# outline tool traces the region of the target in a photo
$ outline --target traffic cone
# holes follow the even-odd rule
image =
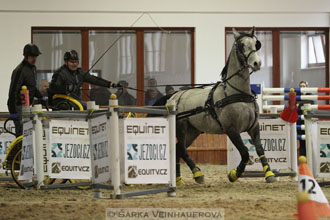
[[[301,220],[316,220],[318,219],[315,212],[314,213],[313,206],[311,200],[309,200],[309,196],[307,192],[306,191],[303,191],[299,192],[297,197],[298,203],[297,207],[298,211],[298,219]]]
[[[306,163],[307,161],[306,157],[304,156],[300,156],[299,159],[299,179],[298,184],[299,182],[298,191],[300,192],[304,191],[308,193],[308,202],[302,202],[298,203],[303,208],[299,208],[298,204],[298,215],[299,216],[307,215],[307,213],[312,212],[316,214],[316,216],[321,217],[330,217],[330,207],[328,201],[320,187],[314,178]],[[303,217],[300,219],[309,219],[307,218],[303,218]],[[302,214],[299,213],[300,212],[302,212]]]

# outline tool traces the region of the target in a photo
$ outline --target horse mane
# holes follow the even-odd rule
[[[224,67],[221,72],[221,76],[223,80],[226,76],[228,71],[229,57]]]

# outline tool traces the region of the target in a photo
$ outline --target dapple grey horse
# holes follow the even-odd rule
[[[241,33],[233,29],[235,42],[231,50],[230,55],[222,74],[222,82],[218,82],[212,89],[208,89],[196,88],[177,92],[171,96],[164,97],[176,101],[178,114],[176,123],[176,133],[177,139],[176,152],[177,186],[184,184],[180,175],[180,157],[184,160],[193,172],[193,176],[198,183],[204,183],[204,175],[187,154],[187,149],[201,133],[218,134],[227,134],[230,139],[238,150],[241,156],[241,160],[237,168],[232,170],[228,175],[229,180],[233,182],[243,175],[246,166],[249,160],[249,155],[247,147],[243,143],[240,133],[247,131],[251,138],[261,162],[265,174],[266,182],[276,182],[275,174],[271,170],[266,158],[261,144],[258,117],[258,107],[250,88],[250,68],[255,72],[260,70],[261,60],[257,53],[261,46],[261,44],[254,35],[254,28],[247,33]],[[180,113],[186,114],[186,112],[191,113],[188,117],[179,118]]]

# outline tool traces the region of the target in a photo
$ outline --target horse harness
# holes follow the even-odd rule
[[[229,60],[227,62],[224,68],[221,73],[222,77],[225,78],[221,81],[218,81],[212,88],[209,93],[206,101],[204,106],[199,106],[194,109],[178,113],[177,116],[177,120],[183,119],[203,112],[206,112],[211,115],[211,116],[218,124],[222,131],[223,127],[216,113],[215,108],[222,108],[230,104],[237,103],[237,102],[254,103],[255,109],[257,109],[256,96],[247,93],[235,87],[228,81],[233,77],[237,75],[242,71],[249,67],[247,63],[249,57],[252,53],[258,51],[261,47],[261,43],[257,38],[256,44],[256,50],[252,50],[246,57],[242,51],[243,47],[240,42],[240,38],[247,37],[256,38],[254,35],[245,34],[241,36],[237,39],[235,41],[236,48],[236,52],[240,62],[242,63],[242,67],[234,74],[227,78],[227,72]],[[223,82],[225,98],[219,100],[214,103],[213,98],[216,88]],[[225,90],[227,84],[240,93],[228,96]],[[255,120],[252,124],[247,130],[251,129],[255,123],[257,119],[258,111],[256,110],[255,113]],[[184,91],[179,97],[177,105],[179,105],[182,95],[187,91]]]
[[[211,115],[212,118],[217,122],[221,129],[223,129],[223,127],[216,113],[215,107],[216,108],[223,108],[228,105],[231,104],[239,102],[252,103],[254,103],[256,108],[256,97],[252,95],[245,93],[231,95],[219,100],[214,103],[213,99],[214,93],[216,89],[219,85],[221,82],[219,81],[213,86],[208,95],[208,97],[206,101],[204,106],[199,106],[191,110],[186,111],[178,113],[177,116],[177,120],[183,119],[203,112],[206,112]],[[187,91],[184,91],[179,98],[178,101],[177,105],[178,105],[182,95]]]

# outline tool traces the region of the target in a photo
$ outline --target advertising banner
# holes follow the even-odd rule
[[[0,173],[5,173],[5,170],[3,170],[3,163],[6,156],[7,150],[10,144],[15,138],[15,136],[9,133],[8,134],[4,128],[4,121],[0,121]],[[10,120],[7,124],[7,129],[12,132],[15,133],[15,126],[13,122],[11,121]]]
[[[126,118],[120,120],[122,124],[123,132],[120,132],[123,136],[121,144],[122,144],[121,149],[124,149],[123,153],[125,174],[125,183],[130,184],[168,184],[170,179],[169,170],[170,166],[169,149],[169,121],[165,118]]]
[[[271,169],[289,169],[291,164],[290,155],[290,128],[288,123],[279,118],[275,119],[259,119],[260,134],[261,138],[261,143],[265,153],[265,155],[270,165]],[[254,145],[252,142],[250,137],[247,132],[241,134],[244,145],[249,149],[250,161],[254,164],[250,164],[245,167],[247,171],[262,171],[262,166]],[[230,140],[231,139],[227,138],[227,146],[228,170],[236,168],[241,161],[241,157],[237,149]]]
[[[51,120],[49,124],[49,131],[50,153],[49,163],[50,165],[50,178],[71,179],[91,179],[91,151],[89,141],[88,122],[84,121],[62,120]]]
[[[34,173],[34,145],[35,133],[33,123],[34,122],[30,121],[23,124],[23,140],[22,145],[21,162],[20,167],[19,180],[32,180]]]
[[[92,169],[93,183],[102,183],[106,182],[110,180],[110,146],[108,142],[109,134],[110,136],[109,120],[107,119],[107,115],[103,115],[96,118],[89,120],[90,126],[90,138],[92,157]]]
[[[313,143],[313,149],[316,149],[316,152],[313,151],[313,161],[317,162],[316,168],[317,166],[317,176],[322,177],[330,177],[330,122],[328,121],[318,121],[317,124],[317,135],[313,136],[312,135],[313,142],[316,142],[316,147]],[[316,165],[314,164],[313,168]]]

